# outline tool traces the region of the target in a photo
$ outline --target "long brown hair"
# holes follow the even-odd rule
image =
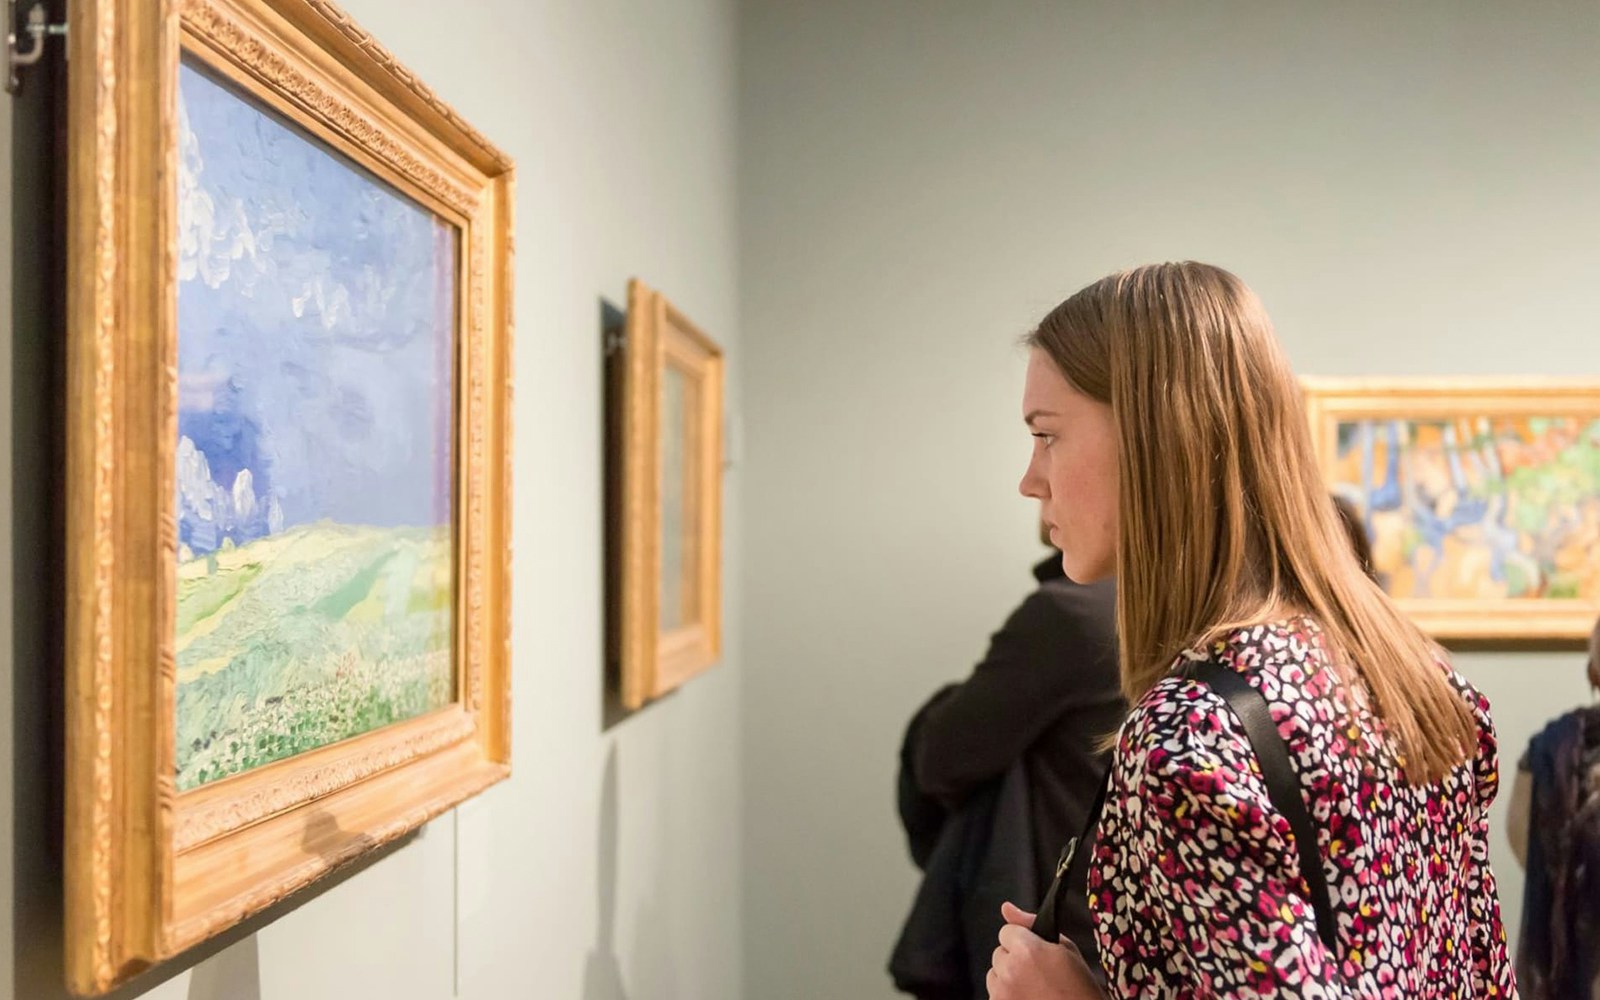
[[[1403,755],[1409,781],[1434,782],[1473,753],[1477,738],[1476,719],[1437,663],[1438,650],[1360,568],[1319,474],[1299,388],[1260,301],[1236,276],[1215,266],[1186,262],[1147,266],[1111,275],[1077,292],[1046,316],[1027,343],[1045,352],[1077,390],[1112,407],[1119,440],[1118,620],[1123,690],[1132,705],[1163,677],[1181,651],[1208,645],[1235,629],[1302,613],[1318,621],[1340,673],[1364,680],[1377,712]]]
[[[1368,577],[1376,579],[1376,573],[1370,539],[1366,532],[1360,513],[1353,503],[1342,496],[1336,494],[1331,497],[1336,513],[1347,535],[1351,549],[1363,571]]]

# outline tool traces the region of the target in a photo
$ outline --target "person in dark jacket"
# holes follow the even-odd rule
[[[942,688],[919,710],[908,729],[902,751],[900,807],[915,861],[925,870],[924,885],[890,967],[900,988],[919,997],[987,996],[982,985],[994,939],[1002,923],[998,907],[1007,889],[1036,900],[1051,880],[1062,846],[1081,829],[1109,761],[1101,743],[1120,726],[1126,709],[1120,689],[1115,627],[1115,589],[1112,581],[1082,587],[1066,578],[1058,550],[1033,569],[1038,585],[993,636],[986,655],[965,681]],[[933,987],[929,939],[940,925],[949,937],[968,941],[970,985]],[[1095,950],[1086,904],[1077,893],[1062,917],[1062,931],[1093,961]],[[921,975],[913,975],[911,955],[923,956]],[[941,907],[949,920],[930,919],[928,910]],[[947,963],[943,979],[957,978]]]

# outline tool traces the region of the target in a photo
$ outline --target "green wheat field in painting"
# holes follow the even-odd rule
[[[178,784],[182,790],[409,718],[450,701],[451,571],[449,528],[399,529],[354,528],[324,524],[301,527],[180,563],[178,593]]]
[[[441,708],[454,701],[455,563],[453,556],[457,229],[200,67],[185,60],[179,82],[177,432],[174,476],[177,539],[175,753],[177,786],[185,791]]]

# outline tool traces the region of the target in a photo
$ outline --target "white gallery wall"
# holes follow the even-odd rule
[[[1113,269],[1156,260],[1196,258],[1233,268],[1263,296],[1298,371],[1328,375],[1600,374],[1600,58],[1600,7],[1592,3],[1157,3],[751,0],[741,27],[740,257],[747,429],[745,570],[746,996],[763,1000],[891,997],[883,966],[916,884],[893,813],[893,776],[902,724],[936,685],[964,674],[1031,579],[1034,510],[1014,492],[1029,445],[1020,423],[1021,334],[1066,294]],[[1492,652],[1460,655],[1460,666],[1493,699],[1507,768],[1544,720],[1586,700],[1581,653]],[[1513,924],[1522,883],[1495,813],[1494,860]]]
[[[454,997],[488,1000],[736,1000],[741,994],[740,841],[740,471],[731,468],[726,481],[725,655],[722,664],[667,699],[605,731],[602,716],[602,538],[600,298],[624,304],[627,280],[636,274],[664,292],[724,347],[730,362],[730,409],[741,400],[735,207],[736,13],[732,0],[554,2],[487,0],[443,5],[404,0],[342,0],[348,13],[517,162],[515,292],[514,777],[465,807],[428,825],[419,839],[191,971],[142,991],[158,1000],[443,1000]],[[55,1000],[61,994],[57,932],[46,917],[30,918],[15,937],[21,971],[0,981],[0,998]],[[0,436],[11,437],[10,407],[0,408]],[[6,676],[39,669],[39,663],[11,662]]]

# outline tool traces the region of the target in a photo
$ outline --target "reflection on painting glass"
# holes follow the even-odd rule
[[[686,491],[692,482],[688,472],[687,424],[689,413],[687,406],[687,379],[681,370],[668,364],[663,369],[661,425],[661,479],[662,485],[660,630],[667,631],[681,627],[689,618],[685,604],[688,589],[684,576],[688,561],[685,533],[688,526],[688,498]]]
[[[1390,592],[1399,597],[1459,599],[1538,598],[1600,600],[1600,418],[1483,418],[1456,420],[1358,420],[1339,423],[1335,488],[1361,506],[1374,544],[1374,561]]]
[[[442,707],[453,698],[452,430],[456,229],[238,92],[185,62],[180,71],[177,516],[178,534],[176,761],[178,788],[187,789]]]

